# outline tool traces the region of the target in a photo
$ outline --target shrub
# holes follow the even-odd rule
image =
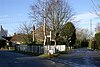
[[[6,40],[0,40],[0,48],[3,48],[1,47],[5,48],[6,44]]]
[[[100,33],[96,33],[95,36],[96,43],[97,45],[97,49],[99,49],[100,51]]]
[[[89,42],[88,44],[88,42],[87,40],[83,40],[81,43],[81,47],[87,47],[89,46],[87,45],[92,43]]]

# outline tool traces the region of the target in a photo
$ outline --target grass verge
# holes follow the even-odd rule
[[[51,54],[53,55],[47,54],[42,54],[37,57],[47,58],[51,58],[58,57],[60,55],[57,53],[55,54]]]

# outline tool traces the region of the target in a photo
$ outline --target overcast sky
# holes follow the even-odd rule
[[[30,5],[34,2],[32,1],[37,1],[35,0],[0,0],[0,25],[2,25],[4,29],[8,30],[8,33],[11,34],[15,33],[17,28],[19,25],[20,24],[24,22],[32,22],[30,18],[29,17],[28,13],[30,12]],[[94,33],[94,29],[97,22],[99,22],[100,19],[93,13],[93,5],[91,1],[92,0],[69,0],[69,4],[73,9],[75,13],[77,18],[75,19],[81,21],[79,22],[78,22],[77,26],[81,28],[88,28],[89,30],[90,25],[90,21],[92,18],[93,30]]]

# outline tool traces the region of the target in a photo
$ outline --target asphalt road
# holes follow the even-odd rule
[[[30,56],[18,53],[16,53],[9,51],[5,51],[7,50],[3,51],[1,49],[0,54],[0,67],[100,67],[100,51],[91,51],[85,48],[81,48],[79,49],[75,49],[71,51],[70,52],[59,56],[60,57],[47,59],[36,57]]]
[[[100,51],[91,51],[85,48],[78,48],[80,49],[75,49],[71,51],[68,53],[62,55],[57,58],[50,59],[53,61],[61,63],[70,65],[72,67],[100,67]]]
[[[60,63],[54,62],[50,60],[42,58],[35,57],[29,56],[22,54],[16,53],[9,51],[4,50],[6,51],[0,51],[0,67],[68,67],[65,65]]]

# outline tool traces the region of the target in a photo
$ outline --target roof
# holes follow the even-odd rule
[[[43,41],[44,37],[43,26],[40,27],[35,30],[35,36],[36,40]]]
[[[28,36],[25,34],[17,34],[13,36],[12,35],[11,41],[23,42],[22,41],[24,40],[22,39]],[[31,35],[30,34],[30,36],[31,36]]]
[[[12,37],[11,41],[21,41],[23,37],[23,35],[21,34],[17,34],[13,36]]]
[[[43,41],[44,40],[44,36],[43,25],[41,26],[35,30],[35,37],[36,41]],[[12,41],[22,42],[23,40],[22,41],[23,37],[27,36],[28,35],[22,34],[16,34],[12,37],[11,41]],[[50,34],[47,30],[46,33],[48,36]],[[32,38],[32,35],[31,36]]]
[[[44,36],[43,25],[41,26],[35,30],[35,37],[37,41],[40,40],[38,41],[43,41],[44,40]],[[50,31],[47,27],[46,29],[46,35],[50,35],[49,31]]]
[[[3,29],[2,25],[0,25],[0,39],[2,39],[2,35],[3,36],[7,37],[7,31]]]

